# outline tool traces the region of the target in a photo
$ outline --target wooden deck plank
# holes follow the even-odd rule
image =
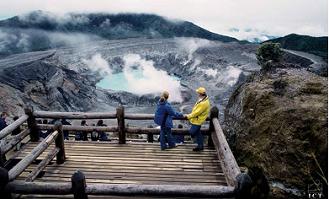
[[[215,151],[207,148],[202,152],[193,152],[194,144],[181,145],[174,149],[161,151],[158,143],[128,143],[124,145],[108,142],[79,142],[65,141],[65,148],[67,160],[64,164],[58,165],[54,159],[44,170],[42,177],[35,180],[37,182],[70,182],[72,174],[77,170],[81,171],[85,174],[87,183],[135,184],[146,184],[187,185],[228,185]],[[31,151],[38,143],[30,142],[20,153],[16,154],[16,159],[21,159]],[[46,195],[23,195],[19,198],[73,198],[73,195],[58,196]],[[24,180],[29,173],[36,167],[38,162],[34,162],[16,179],[20,180]],[[128,199],[132,198],[143,199],[148,197],[140,196],[136,197],[122,196],[110,196],[112,199]],[[37,160],[42,160],[49,151],[49,147]],[[109,198],[109,196],[90,196],[88,198]],[[169,197],[158,197],[165,199]]]
[[[194,144],[181,145],[173,149],[162,151],[160,149],[159,144],[149,143],[128,143],[124,145],[108,142],[75,142],[69,141],[65,143],[65,148],[67,160],[64,164],[58,165],[54,159],[44,170],[42,177],[34,180],[38,182],[70,182],[72,174],[77,170],[81,171],[85,174],[87,183],[140,184],[164,184],[187,185],[227,185],[226,179],[223,173],[215,151],[207,148],[202,152],[192,152]],[[15,159],[20,159],[29,153],[38,143],[31,143],[28,144],[23,151],[16,155]],[[29,173],[37,166],[37,161],[28,167],[17,179],[24,180]],[[43,159],[50,149],[49,147],[37,160]],[[51,198],[58,198],[58,196],[48,196]],[[29,196],[22,196],[22,198],[29,198]],[[119,198],[132,198],[130,197],[116,197]],[[67,198],[73,197],[68,194]],[[38,197],[34,194],[33,197]]]

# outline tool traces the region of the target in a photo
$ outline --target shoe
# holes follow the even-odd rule
[[[178,146],[175,145],[173,146],[169,146],[168,149],[176,148]]]
[[[192,149],[194,150],[192,151],[198,152],[199,151],[203,151],[203,148],[199,148],[197,147]]]

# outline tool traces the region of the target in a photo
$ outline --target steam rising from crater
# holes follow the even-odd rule
[[[229,86],[233,86],[237,81],[242,71],[240,71],[242,70],[233,66],[229,66],[225,72],[224,72],[220,78],[220,81],[229,85]]]
[[[123,57],[125,64],[123,71],[128,83],[128,87],[131,92],[139,95],[148,94],[158,94],[166,90],[171,94],[169,100],[178,102],[182,102],[182,97],[180,91],[180,82],[169,75],[168,75],[166,71],[155,69],[153,61],[149,61],[141,58],[138,54],[129,54]],[[142,71],[142,77],[137,77],[130,72],[136,69]]]
[[[107,61],[102,58],[100,54],[96,54],[89,60],[83,60],[85,63],[91,70],[99,72],[104,78],[98,84],[101,88],[116,90],[122,90],[138,95],[142,95],[151,94],[158,95],[165,90],[170,93],[169,101],[179,102],[183,102],[180,90],[181,89],[179,80],[171,76],[165,71],[154,68],[154,62],[144,59],[140,55],[134,54],[128,54],[123,57],[124,64],[122,73],[110,74],[112,73]]]
[[[193,53],[200,48],[209,46],[212,44],[211,41],[205,39],[191,38],[175,38],[176,41],[178,45],[181,50],[186,52],[187,54],[188,52],[188,61],[192,60],[193,58]]]
[[[111,70],[107,61],[99,54],[95,54],[91,59],[82,59],[82,62],[86,64],[88,67],[90,69],[95,72],[99,72],[101,76],[108,76],[112,74],[112,70]]]

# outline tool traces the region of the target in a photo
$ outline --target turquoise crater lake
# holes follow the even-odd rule
[[[130,82],[128,81],[124,72],[118,72],[120,73],[111,74],[106,76],[97,83],[96,85],[101,88],[106,89],[118,91],[125,91],[134,93],[134,91],[131,87],[130,84],[132,84],[135,82]],[[133,76],[133,78],[138,80],[141,79],[145,79],[146,82],[147,80],[143,74],[143,71],[141,70],[131,70],[129,73],[129,75]],[[180,78],[176,76],[172,75],[169,77],[172,78],[173,81],[180,81]],[[150,82],[150,84],[153,84],[155,82]]]

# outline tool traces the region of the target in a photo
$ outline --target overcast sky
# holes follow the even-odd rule
[[[0,0],[0,18],[6,18],[36,10],[44,10],[58,13],[75,12],[106,12],[113,13],[124,12],[153,13],[171,18],[190,21],[204,28],[216,33],[233,36],[239,39],[247,39],[253,37],[259,37],[266,35],[282,36],[291,33],[306,34],[316,36],[328,35],[328,0]]]

